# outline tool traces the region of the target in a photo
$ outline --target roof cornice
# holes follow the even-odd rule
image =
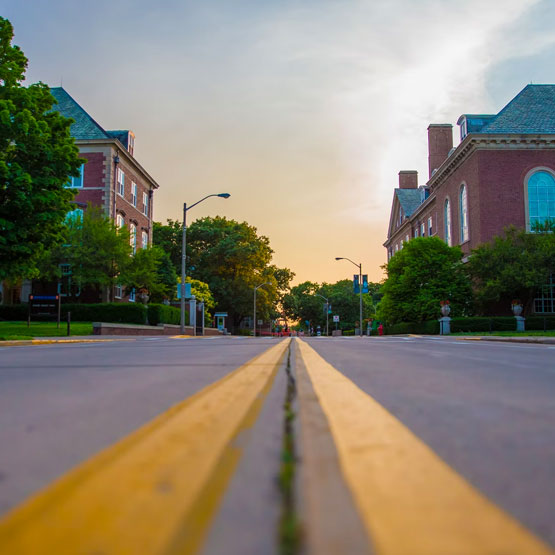
[[[473,133],[469,133],[465,138],[456,148],[452,154],[447,158],[430,178],[426,185],[430,187],[432,191],[459,167],[465,158],[477,150],[534,150],[539,147],[547,149],[555,149],[555,134],[535,134]]]
[[[109,144],[120,151],[119,154],[125,158],[127,162],[135,166],[150,183],[154,189],[159,188],[159,185],[132,155],[128,151],[122,143],[117,139],[111,138],[109,139],[76,139],[75,141],[76,145],[105,145]]]

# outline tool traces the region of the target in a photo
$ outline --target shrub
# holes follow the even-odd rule
[[[439,321],[425,321],[427,322],[405,323],[401,323],[390,325],[384,325],[384,332],[386,335],[399,334],[439,334]]]
[[[147,309],[145,305],[137,303],[109,303],[87,304],[75,304],[71,303],[65,304],[62,303],[61,311],[63,320],[67,317],[67,312],[71,312],[71,317],[72,321],[81,321],[118,323],[145,324],[147,321]]]
[[[15,321],[26,321],[28,314],[28,304],[18,304],[16,305],[0,305],[0,320]]]
[[[181,313],[180,309],[162,304],[148,304],[148,321],[150,325],[157,325],[161,323],[180,325],[180,317]]]

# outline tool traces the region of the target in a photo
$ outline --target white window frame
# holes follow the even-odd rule
[[[148,206],[149,198],[147,193],[145,192],[143,192],[143,214],[147,216],[148,218]]]
[[[135,288],[132,288],[129,294],[129,302],[135,302],[136,298],[136,292]]]
[[[148,234],[146,231],[142,231],[141,236],[141,243],[142,249],[146,249],[148,246]]]
[[[125,221],[123,216],[121,214],[117,214],[116,217],[116,225],[118,229],[122,229],[125,225]]]
[[[120,284],[116,284],[114,291],[114,298],[116,298],[121,299],[123,296],[123,286]]]
[[[468,189],[465,183],[463,183],[460,188],[459,194],[460,214],[460,238],[461,244],[469,241],[468,209]]]
[[[122,169],[118,167],[116,172],[117,176],[117,194],[121,196],[122,197],[124,197],[125,189],[125,174]]]
[[[421,223],[420,226],[420,235],[421,237],[425,237],[425,231],[426,225],[425,223]]]
[[[430,236],[430,238],[433,234],[433,220],[432,216],[429,216],[427,221],[428,227],[428,236]]]
[[[131,201],[132,205],[136,207],[137,205],[137,185],[136,183],[132,181],[131,184]]]

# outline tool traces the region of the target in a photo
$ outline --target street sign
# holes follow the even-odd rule
[[[333,318],[333,322],[336,323],[340,321],[340,319],[339,315],[334,315]]]
[[[263,325],[263,320],[258,319],[260,320],[257,321],[257,325],[259,325],[259,326]]]
[[[192,297],[191,284],[192,283],[186,283],[185,286],[185,298],[188,299]],[[181,284],[177,284],[177,298],[181,300]]]

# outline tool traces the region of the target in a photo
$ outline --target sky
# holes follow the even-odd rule
[[[527,83],[555,83],[555,0],[206,0],[200,1],[179,0],[0,0],[0,14],[14,24],[15,40],[29,59],[27,83],[40,81],[66,89],[104,129],[132,129],[136,136],[135,157],[160,185],[154,200],[154,220],[181,219],[183,202],[191,204],[210,193],[230,192],[230,199],[211,198],[188,212],[188,225],[196,218],[219,215],[248,223],[270,239],[276,265],[289,268],[296,273],[295,284],[306,280],[331,283],[358,273],[355,267],[334,257],[346,257],[361,265],[371,281],[381,281],[391,203],[400,170],[417,170],[421,186],[427,181],[427,128],[430,123],[453,123],[455,146],[459,141],[457,118],[464,113],[498,113]]]

